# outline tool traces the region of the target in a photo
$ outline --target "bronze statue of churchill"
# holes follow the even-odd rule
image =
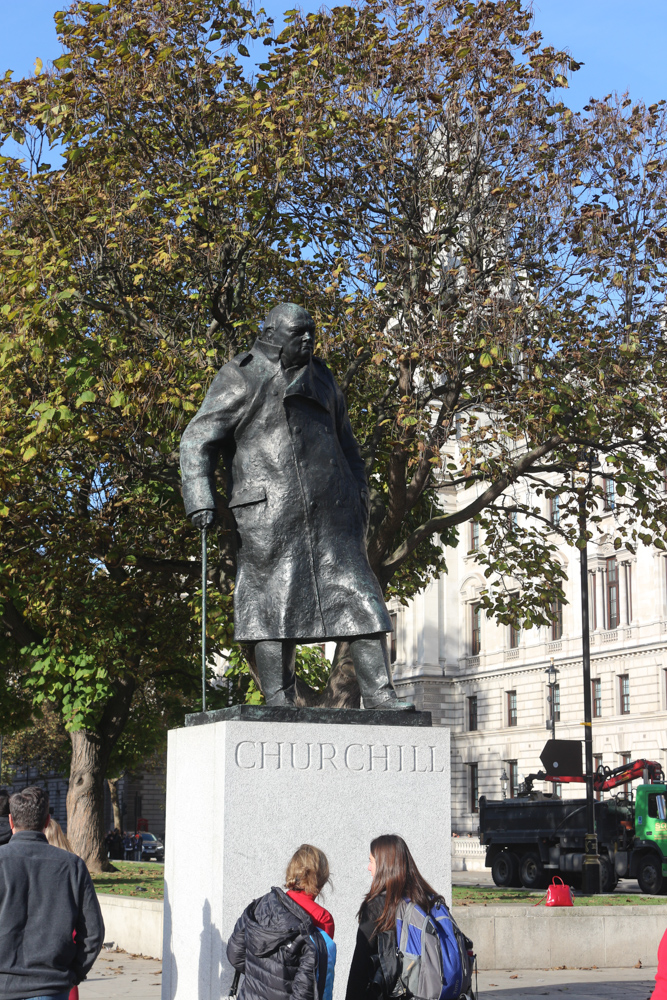
[[[365,707],[387,709],[412,707],[398,700],[391,681],[386,640],[391,624],[377,579],[370,568],[365,547],[370,497],[363,462],[351,427],[343,394],[325,363],[313,356],[315,325],[307,310],[290,303],[272,308],[252,349],[235,357],[218,372],[198,413],[189,424],[181,440],[182,487],[186,512],[200,529],[213,521],[215,514],[215,467],[221,457],[226,468],[228,504],[237,526],[237,573],[234,600],[235,640],[253,645],[257,672],[268,705],[295,704],[295,644],[347,638]]]

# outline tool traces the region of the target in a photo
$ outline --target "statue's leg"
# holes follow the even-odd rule
[[[400,710],[414,709],[414,704],[399,699],[392,684],[386,636],[383,632],[373,636],[355,639],[350,639],[350,651],[365,709]]]
[[[296,642],[292,640],[280,640],[270,641],[256,642],[254,648],[255,664],[261,687],[267,705],[276,706],[294,706],[296,697],[295,682],[295,660]]]

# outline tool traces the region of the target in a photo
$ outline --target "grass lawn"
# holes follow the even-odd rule
[[[545,896],[545,892],[534,892],[522,889],[495,887],[461,886],[453,888],[453,902],[455,906],[512,904],[517,905],[533,905]],[[594,896],[583,896],[575,889],[574,906],[639,905],[667,905],[667,897],[657,896],[646,896],[642,894],[627,894],[617,889],[614,893]]]
[[[119,871],[93,874],[92,878],[97,892],[118,895],[140,897],[146,899],[163,899],[164,893],[164,865],[153,862],[132,862],[114,861],[114,865]]]

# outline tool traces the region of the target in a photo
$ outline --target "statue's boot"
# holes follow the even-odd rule
[[[290,640],[260,641],[255,644],[254,651],[256,669],[266,704],[271,706],[296,707],[295,664],[296,643]]]
[[[373,638],[354,639],[350,641],[350,652],[354,665],[357,679],[365,709],[396,710],[414,710],[414,704],[399,699],[392,684],[386,638],[383,633]]]

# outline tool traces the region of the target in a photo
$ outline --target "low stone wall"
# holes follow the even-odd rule
[[[479,838],[467,837],[451,837],[451,861],[452,871],[485,871],[485,865],[486,847],[480,844]]]
[[[519,906],[511,905],[491,906],[475,905],[454,907],[454,916],[462,931],[473,940],[480,970],[511,970],[567,967],[580,968],[595,966],[599,968],[634,967],[639,960],[645,966],[656,966],[658,946],[667,926],[667,905],[578,906],[571,907]]]
[[[480,970],[511,970],[565,967],[632,968],[641,960],[642,966],[656,966],[658,945],[667,925],[667,905],[578,906],[568,908],[505,905],[495,906],[472,905],[454,907],[454,916],[462,930],[473,940]],[[162,959],[163,905],[161,901],[99,894],[99,898],[106,927],[105,939],[124,951],[158,959]]]
[[[98,896],[105,925],[105,943],[113,942],[115,947],[127,952],[157,959],[162,959],[163,933],[163,902],[159,900],[145,900],[99,893]]]

